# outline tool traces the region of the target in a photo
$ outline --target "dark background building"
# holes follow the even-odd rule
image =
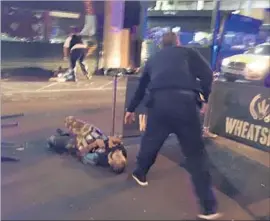
[[[31,16],[31,13],[26,12],[25,9],[29,9],[29,11],[44,10],[53,11],[51,10],[62,11],[80,13],[81,15],[85,15],[85,10],[84,6],[83,1],[22,1],[5,1],[1,2],[2,8],[2,17],[1,15],[2,31],[7,30],[13,21],[9,21],[10,17],[6,15],[8,10],[12,7],[20,9],[24,9],[24,12],[17,16],[17,20],[23,23],[20,28],[26,33],[31,33],[30,26],[25,23],[33,23],[33,16]],[[125,1],[125,11],[124,28],[131,28],[134,26],[138,26],[140,22],[140,1]],[[103,35],[104,13],[104,1],[93,1],[93,5],[97,19],[97,37],[102,40]],[[85,16],[81,16],[82,18]]]

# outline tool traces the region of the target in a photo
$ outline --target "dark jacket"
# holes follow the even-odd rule
[[[80,35],[73,34],[75,35],[72,35],[69,47],[69,50],[71,50],[73,46],[75,46],[77,44],[82,44],[83,43],[82,38]]]
[[[128,106],[127,111],[134,112],[134,111],[144,97],[147,88],[151,94],[151,91],[168,89],[169,90],[173,89],[180,90],[196,91],[198,87],[195,79],[200,79],[200,86],[205,100],[207,103],[209,95],[211,91],[211,87],[213,79],[213,73],[209,64],[202,56],[199,52],[191,48],[181,47],[174,47],[167,47],[161,50],[149,58],[146,63],[141,77],[139,83],[138,87],[133,98]]]

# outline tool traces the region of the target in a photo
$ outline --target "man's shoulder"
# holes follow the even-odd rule
[[[173,46],[175,47],[170,47],[162,49],[153,56],[153,59],[157,58],[159,61],[160,57],[163,58],[169,58],[171,56],[182,56],[187,55],[191,53],[192,53],[192,49],[184,46]]]
[[[69,35],[66,39],[66,41],[70,41],[72,39],[72,35]]]
[[[161,49],[160,51],[155,54],[162,53],[163,53],[167,51],[189,51],[194,50],[190,47],[184,46],[172,46],[174,47],[169,47]]]
[[[197,49],[192,47],[184,46],[178,46],[178,50],[185,53],[187,55],[192,57],[197,55],[198,53]]]

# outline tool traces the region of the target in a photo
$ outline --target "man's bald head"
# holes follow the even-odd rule
[[[162,45],[163,47],[170,46],[175,46],[180,45],[180,43],[177,35],[173,32],[167,32],[169,33],[165,33],[162,38]]]

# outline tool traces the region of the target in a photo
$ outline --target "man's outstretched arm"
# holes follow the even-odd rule
[[[192,73],[196,78],[200,79],[200,84],[202,91],[203,96],[206,103],[208,102],[208,99],[211,92],[211,90],[213,79],[213,72],[209,64],[203,56],[196,50],[192,49],[190,52],[191,58],[190,62],[191,66]]]
[[[133,97],[127,109],[127,112],[134,112],[135,110],[143,99],[145,95],[146,90],[150,81],[149,70],[149,65],[147,61],[144,68],[142,75],[139,81],[139,84]]]

